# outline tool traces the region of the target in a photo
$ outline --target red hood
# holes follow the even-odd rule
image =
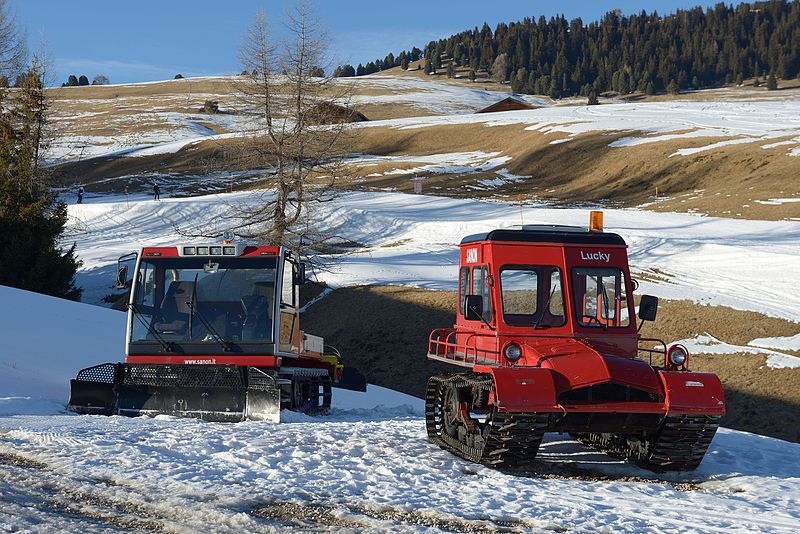
[[[529,362],[544,368],[552,369],[555,375],[556,387],[559,393],[578,388],[610,381],[655,393],[660,393],[660,382],[653,368],[643,361],[612,355],[604,355],[580,341],[568,338],[537,341],[535,345],[527,344],[527,350],[534,355],[534,362]]]

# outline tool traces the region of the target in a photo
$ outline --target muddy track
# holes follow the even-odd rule
[[[405,527],[412,529],[416,527],[434,528],[445,532],[466,533],[523,532],[534,529],[563,532],[567,530],[560,527],[544,528],[531,522],[513,519],[495,519],[484,517],[469,519],[460,518],[429,510],[411,510],[392,507],[383,507],[377,508],[354,502],[325,503],[321,501],[306,503],[275,501],[261,505],[252,511],[253,515],[271,521],[276,521],[284,526],[293,528],[317,530],[321,527],[325,530],[353,529],[358,530],[401,530]]]

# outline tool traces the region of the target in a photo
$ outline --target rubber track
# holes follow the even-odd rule
[[[445,450],[473,462],[495,467],[528,467],[533,463],[549,420],[549,414],[523,413],[505,413],[494,411],[491,416],[488,435],[476,444],[470,444],[443,433],[442,412],[441,408],[443,397],[447,387],[466,388],[494,388],[491,376],[466,374],[437,375],[430,378],[427,385],[426,398],[426,427],[429,439]]]
[[[591,433],[574,435],[583,443],[601,450],[613,456],[631,459],[641,466],[654,471],[681,471],[692,470],[698,467],[711,443],[719,425],[720,417],[703,415],[675,415],[666,417],[659,432],[649,439],[636,440],[624,435]]]

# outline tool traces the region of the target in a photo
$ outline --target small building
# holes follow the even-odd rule
[[[321,125],[360,122],[364,122],[369,120],[365,115],[353,109],[329,102],[322,102],[310,109],[308,118],[310,123]]]
[[[514,97],[510,96],[478,111],[475,113],[487,113],[535,109],[538,107]]]

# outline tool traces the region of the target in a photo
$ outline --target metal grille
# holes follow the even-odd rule
[[[115,374],[116,364],[112,364],[103,364],[84,369],[78,372],[77,376],[77,380],[82,381],[103,383],[112,384],[115,382]]]
[[[122,381],[124,385],[135,386],[177,387],[194,388],[220,388],[237,389],[245,387],[242,367],[217,365],[213,366],[178,365],[125,365]]]
[[[580,402],[659,402],[662,400],[660,396],[650,392],[641,390],[625,385],[610,382],[594,385],[565,392],[559,395],[559,403]]]
[[[273,374],[254,367],[248,367],[248,389],[265,390],[276,388],[276,378]]]

